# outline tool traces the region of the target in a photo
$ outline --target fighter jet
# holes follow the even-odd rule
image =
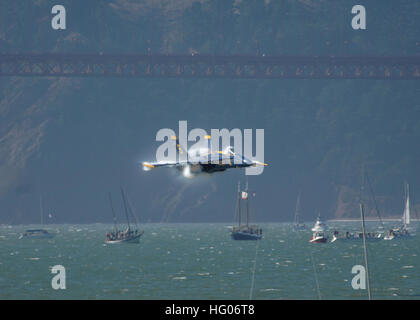
[[[172,167],[182,172],[185,177],[189,178],[199,174],[211,174],[217,172],[222,172],[232,168],[245,168],[258,165],[267,166],[267,164],[261,162],[248,159],[242,155],[235,153],[230,145],[223,151],[212,151],[210,147],[203,150],[189,150],[190,152],[185,151],[181,146],[177,137],[172,137],[173,140],[176,140],[177,151],[177,155],[185,153],[188,155],[187,160],[162,162],[142,162],[143,170],[148,171],[160,167]],[[210,139],[208,135],[206,139]]]

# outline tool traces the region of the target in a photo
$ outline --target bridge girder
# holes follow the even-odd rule
[[[0,54],[0,76],[90,77],[163,77],[206,78],[280,79],[420,79],[420,56],[319,56],[256,56],[234,55],[219,56],[207,55],[151,55],[105,54],[37,54]]]

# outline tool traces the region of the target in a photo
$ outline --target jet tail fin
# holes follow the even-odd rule
[[[179,154],[187,154],[187,151],[183,148],[182,148],[180,144],[179,139],[177,136],[171,136],[171,140],[175,140],[176,141],[176,145],[177,151]]]

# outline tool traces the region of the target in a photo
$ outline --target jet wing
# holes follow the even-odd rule
[[[185,161],[177,162],[173,161],[175,162],[142,162],[143,169],[146,171],[159,167],[173,167],[182,166],[188,163]]]

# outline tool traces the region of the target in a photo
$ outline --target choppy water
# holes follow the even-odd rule
[[[32,226],[0,226],[0,299],[249,299],[255,256],[256,262],[254,285],[252,299],[318,299],[316,280],[317,275],[321,299],[367,299],[366,290],[355,290],[351,288],[352,266],[363,263],[363,251],[361,242],[340,242],[324,244],[308,244],[311,232],[291,232],[289,224],[260,224],[264,231],[264,238],[260,241],[232,241],[226,224],[147,224],[142,226],[145,232],[139,244],[104,245],[104,233],[113,226],[102,224],[88,225],[49,225],[47,229],[58,232],[54,239],[18,239],[20,233]],[[374,299],[420,299],[419,251],[420,235],[406,240],[383,241],[368,243],[369,268],[371,279],[372,295]],[[63,265],[66,269],[66,290],[54,290],[51,286],[51,268],[55,265]],[[342,230],[358,228],[360,224],[342,223],[328,226]],[[371,223],[368,227],[375,228]]]

